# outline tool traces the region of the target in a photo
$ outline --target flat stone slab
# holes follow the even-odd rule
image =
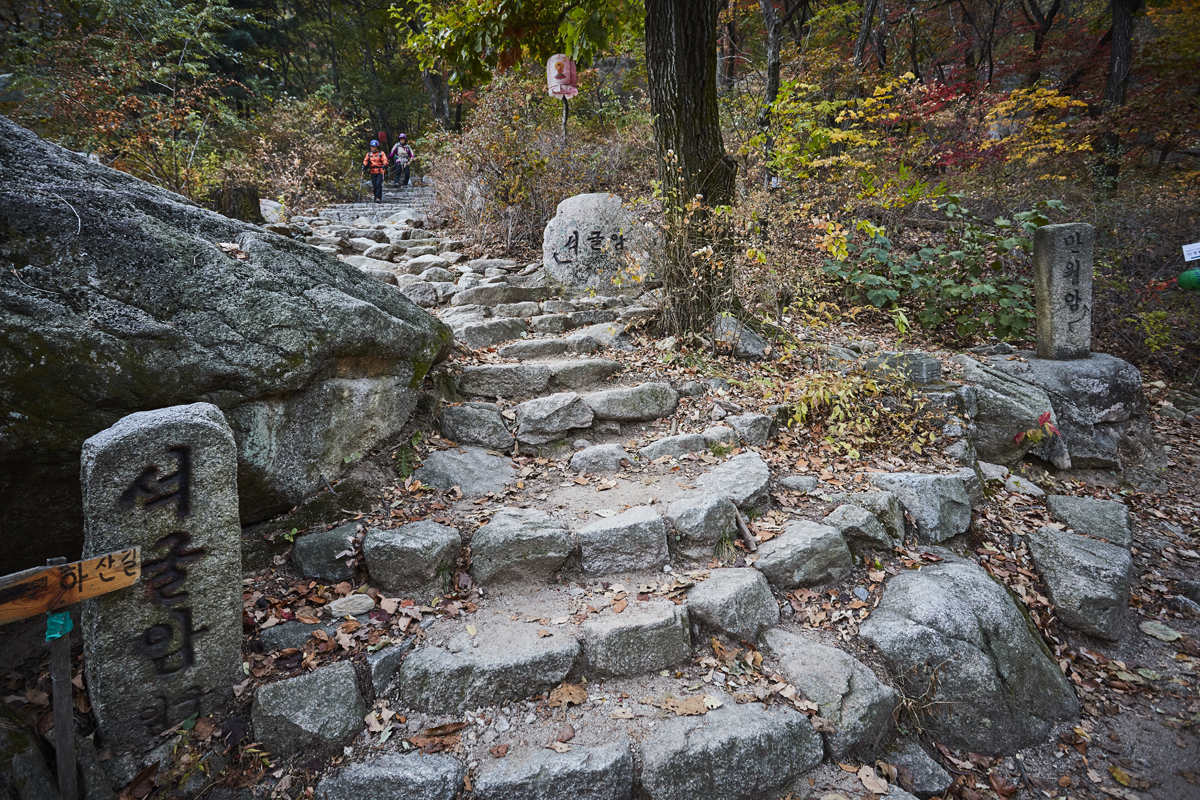
[[[687,607],[693,623],[701,623],[739,640],[754,642],[765,629],[779,624],[780,616],[779,607],[763,574],[752,568],[726,569],[713,569],[708,578],[695,586],[687,593]]]
[[[770,470],[759,454],[751,452],[739,454],[697,478],[696,484],[699,489],[727,498],[743,511],[750,510],[764,511],[769,507],[770,501],[769,490]]]
[[[947,745],[986,754],[1006,754],[1043,743],[1056,723],[1077,717],[1080,705],[1071,687],[1012,598],[981,567],[939,549],[946,560],[889,578],[880,604],[860,627],[860,637],[881,650],[889,669],[908,696],[926,698],[932,711],[923,718],[923,729]]]
[[[553,373],[549,366],[542,364],[486,364],[465,367],[459,380],[459,391],[466,396],[498,397],[513,398],[540,394],[549,388]]]
[[[600,358],[586,359],[580,359],[543,362],[552,371],[551,386],[558,389],[580,389],[600,383],[622,371],[624,366],[618,362]]]
[[[545,444],[564,437],[569,431],[589,427],[594,419],[593,411],[575,392],[562,392],[533,399],[519,404],[515,409],[517,423],[516,436],[519,441],[530,444]]]
[[[665,456],[678,457],[706,450],[708,445],[707,440],[700,434],[679,434],[674,436],[667,436],[652,443],[638,450],[640,457],[651,460]]]
[[[668,554],[665,523],[651,506],[639,506],[608,519],[604,519],[579,529],[576,533],[580,545],[582,566],[585,573],[594,575],[661,568],[668,561]]]
[[[570,466],[573,471],[586,473],[607,472],[613,472],[622,468],[622,461],[630,461],[630,456],[620,445],[614,444],[593,445],[577,452],[572,457]]]
[[[334,774],[322,779],[316,788],[316,796],[322,800],[416,800],[453,800],[463,786],[466,769],[456,759],[447,755],[428,755],[417,753],[401,755],[392,753],[376,757],[369,761],[351,764]]]
[[[708,492],[689,492],[668,506],[666,518],[671,524],[676,535],[674,543],[675,549],[684,557],[706,561],[714,556],[716,548],[723,542],[730,545],[737,536],[736,508],[728,498]]]
[[[471,540],[471,573],[477,581],[484,583],[524,580],[545,582],[558,570],[575,549],[567,526],[542,511],[534,509],[506,508],[496,512],[489,523],[477,530]]]
[[[770,652],[778,659],[781,673],[809,699],[819,705],[818,713],[833,723],[834,731],[822,734],[830,754],[835,759],[843,760],[851,752],[870,755],[876,746],[888,737],[898,700],[893,690],[879,681],[875,674],[864,664],[841,650],[823,645],[795,633],[774,629],[764,635]]]
[[[465,319],[460,323],[456,321],[452,326],[455,339],[472,349],[479,349],[488,347],[518,338],[526,331],[526,324],[519,318],[485,319]]]
[[[474,783],[477,800],[580,800],[630,800],[634,785],[634,764],[629,740],[622,735],[618,741],[598,746],[576,747],[564,754],[547,749],[532,750],[524,754],[510,754],[504,759],[487,759],[482,762]]]
[[[350,744],[364,728],[365,704],[361,696],[354,668],[349,662],[339,662],[316,669],[310,673],[258,687],[252,709],[252,719],[256,739],[274,754],[285,757],[299,755],[307,757],[340,755],[344,746]]]
[[[650,421],[662,418],[674,412],[678,403],[678,394],[667,383],[645,383],[635,387],[597,392],[587,396],[584,400],[598,419],[625,422]]]
[[[450,491],[453,486],[458,486],[466,497],[477,497],[493,492],[502,492],[505,486],[515,473],[515,469],[510,458],[492,455],[481,449],[468,447],[460,450],[440,450],[429,454],[414,472],[414,477],[424,484],[432,486],[442,491]]]
[[[537,626],[517,622],[480,625],[474,637],[462,632],[453,635],[445,646],[426,645],[414,650],[402,663],[397,673],[396,691],[399,703],[410,708],[434,714],[456,714],[462,711],[528,697],[550,689],[565,678],[580,654],[580,645],[565,629],[557,628],[554,636],[538,637]]]
[[[430,596],[443,593],[450,587],[453,569],[461,548],[461,540],[458,530],[429,520],[422,520],[391,529],[372,529],[367,532],[362,547],[364,559],[372,580],[391,594],[426,599]]]
[[[882,760],[899,768],[907,768],[912,774],[911,794],[919,798],[926,799],[936,795],[941,795],[952,783],[952,778],[922,747],[918,742],[911,739],[904,738],[897,740],[884,749],[881,755]]]
[[[868,476],[874,486],[893,493],[917,523],[918,535],[922,541],[935,544],[965,532],[970,527],[972,510],[969,497],[961,477],[950,475],[941,475],[914,473],[875,473]]]
[[[508,429],[499,411],[462,405],[445,407],[439,416],[439,423],[444,437],[456,443],[503,451],[511,449],[514,438]]]
[[[1076,532],[1107,541],[1128,549],[1133,543],[1129,509],[1121,502],[1066,495],[1049,495],[1046,500],[1047,507],[1054,518],[1073,528]]]
[[[605,675],[628,676],[653,672],[682,663],[690,656],[690,628],[687,608],[668,601],[630,602],[621,614],[607,614],[584,622],[582,626],[583,644],[588,671]]]
[[[845,541],[837,528],[805,520],[798,520],[789,524],[782,534],[759,546],[759,558],[754,565],[774,587],[785,590],[839,580],[853,569],[853,559]]]
[[[702,716],[670,718],[656,725],[653,735],[642,743],[642,785],[654,800],[744,800],[782,796],[796,779],[819,764],[823,756],[823,743],[806,716],[777,704],[769,710],[759,703],[738,704],[731,698],[725,698],[724,705]]]
[[[1130,552],[1123,546],[1048,527],[1044,527],[1025,536],[1035,566],[1046,583],[1058,617],[1065,625],[1087,634],[1114,641],[1120,638],[1127,614],[1130,578],[1133,564]]]
[[[551,358],[567,354],[577,354],[586,355],[594,353],[601,349],[600,343],[590,336],[576,335],[571,337],[536,339],[525,340],[506,345],[498,350],[498,354],[504,358],[528,359]]]

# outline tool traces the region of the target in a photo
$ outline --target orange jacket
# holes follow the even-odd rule
[[[369,168],[371,174],[379,174],[386,173],[388,162],[388,158],[386,153],[381,151],[377,152],[368,152],[364,158],[363,162],[363,166]]]

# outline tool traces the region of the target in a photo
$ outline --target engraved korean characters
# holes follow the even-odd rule
[[[220,410],[211,404],[201,403],[132,414],[84,442],[82,460],[86,554],[140,546],[143,558],[141,579],[130,587],[85,602],[82,627],[89,687],[105,746],[118,751],[143,749],[158,741],[158,734],[196,714],[207,714],[228,700],[240,674],[241,618],[241,572],[236,450],[232,433]]]
[[[1091,347],[1094,228],[1084,222],[1040,227],[1034,234],[1034,278],[1037,321],[1037,355],[1042,358],[1063,360],[1089,357]]]

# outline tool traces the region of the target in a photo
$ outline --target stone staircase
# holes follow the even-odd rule
[[[880,602],[885,584],[869,565],[890,557],[905,535],[904,511],[919,520],[960,520],[971,475],[890,477],[890,484],[839,496],[813,479],[773,475],[760,450],[770,446],[775,421],[769,414],[731,413],[718,399],[719,381],[671,383],[644,373],[628,357],[630,324],[653,316],[652,304],[624,297],[553,297],[538,269],[500,260],[466,260],[457,241],[426,239],[415,257],[405,250],[416,230],[400,219],[376,223],[366,206],[322,211],[312,235],[355,220],[381,248],[345,259],[440,315],[474,354],[444,372],[439,448],[427,454],[412,478],[437,491],[444,509],[439,519],[356,530],[354,524],[298,538],[291,568],[296,577],[335,581],[351,549],[376,592],[340,598],[318,625],[285,621],[258,636],[268,653],[303,646],[310,636],[385,629],[392,643],[369,651],[349,639],[355,670],[328,665],[283,681],[288,691],[259,692],[254,705],[255,736],[279,763],[298,763],[319,755],[344,757],[317,780],[316,798],[355,798],[401,785],[412,798],[650,798],[654,800],[774,798],[808,790],[815,775],[832,786],[848,779],[836,762],[885,760],[906,767],[906,788],[923,799],[946,789],[951,779],[915,739],[894,739],[900,655],[874,651],[856,636],[833,640],[795,615],[794,591],[833,598],[856,633]],[[745,521],[768,513],[777,532],[756,541]],[[949,551],[937,547],[934,559],[979,571]],[[454,613],[435,613],[440,599],[453,589]],[[772,493],[790,492],[791,510],[778,509]],[[404,599],[418,612],[405,617],[393,604]],[[894,784],[888,797],[913,796]],[[349,695],[362,703],[325,700]]]
[[[412,212],[415,217],[419,217],[430,207],[435,196],[435,189],[429,185],[398,187],[390,182],[385,182],[382,204],[371,203],[371,192],[370,185],[364,182],[362,191],[363,201],[352,203],[336,204],[320,209],[320,216],[337,224],[348,224],[360,219],[366,219],[373,223],[383,222],[401,212]],[[313,210],[310,215],[317,216],[317,211]]]

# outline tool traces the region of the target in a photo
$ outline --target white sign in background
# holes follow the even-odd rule
[[[1200,242],[1184,245],[1182,248],[1185,262],[1200,260]]]

